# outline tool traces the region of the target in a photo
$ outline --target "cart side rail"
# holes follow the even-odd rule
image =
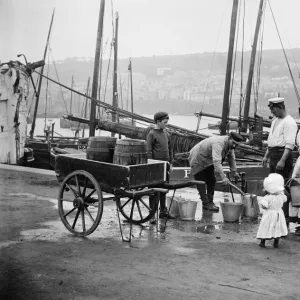
[[[96,161],[91,160],[73,155],[58,155],[55,160],[55,171],[57,177],[60,182],[69,174],[77,170],[82,170],[86,171],[92,175],[99,183],[114,187],[123,187],[127,188],[129,185],[129,168],[125,166],[117,165]]]

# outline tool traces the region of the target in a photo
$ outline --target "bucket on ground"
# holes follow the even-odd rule
[[[86,158],[92,160],[104,162],[111,163],[113,162],[114,148],[115,150],[116,141],[117,139],[113,137],[106,137],[99,136],[95,137],[90,137],[88,141],[87,149],[86,154]]]
[[[172,217],[176,217],[180,216],[179,208],[177,200],[178,201],[180,201],[181,197],[179,197],[179,198],[175,196],[173,199],[172,204],[171,206],[171,201],[172,197],[167,197],[167,208],[169,209],[169,213]]]
[[[180,218],[182,220],[194,220],[195,218],[195,217],[197,206],[198,201],[192,200],[187,200],[183,199],[179,201],[177,201],[179,210]]]
[[[224,202],[222,203],[221,204],[221,209],[223,216],[224,223],[225,222],[239,222],[239,218],[242,212],[243,206],[243,204],[241,203],[229,202]]]
[[[260,211],[257,199],[257,196],[254,194],[249,194],[247,193],[242,196],[243,209],[242,213],[242,217],[248,219],[257,219]]]
[[[147,162],[147,146],[146,141],[142,140],[134,139],[119,139],[121,140],[117,140],[114,153],[113,162],[115,164],[123,165],[127,165],[146,164]]]
[[[291,203],[293,207],[300,207],[300,178],[293,178],[290,183],[290,187]]]

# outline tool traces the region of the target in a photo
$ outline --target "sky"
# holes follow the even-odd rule
[[[115,12],[119,14],[118,58],[210,52],[227,52],[228,48],[230,22],[233,0],[105,0],[105,10],[103,40],[104,56],[109,57],[113,29],[112,22],[115,17]],[[42,59],[53,9],[55,8],[54,20],[50,43],[51,53],[51,59],[59,60],[76,57],[94,57],[99,13],[101,0],[0,0],[0,36],[2,40],[0,44],[0,61],[4,62],[17,59],[17,54],[22,53],[26,55],[28,61],[36,61]],[[300,35],[298,31],[300,27],[300,0],[269,0],[273,11],[282,40],[285,48],[294,48],[300,46]],[[244,10],[245,1],[244,36],[244,50],[250,50],[253,37],[259,4],[258,0],[241,0],[240,12],[242,17]],[[280,43],[268,3],[267,5],[264,24],[264,32],[263,49],[281,49]],[[239,35],[239,50],[242,50],[242,18],[240,18]]]

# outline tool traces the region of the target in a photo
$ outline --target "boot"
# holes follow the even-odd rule
[[[217,212],[219,211],[219,207],[214,204],[213,199],[213,195],[208,194],[206,197],[207,201],[203,201],[203,210],[207,210]]]
[[[212,212],[217,212],[219,211],[219,207],[217,206],[212,202],[208,203],[202,205],[203,210],[214,211]]]
[[[155,196],[151,195],[149,197],[149,207],[152,211],[153,210],[155,209],[157,205]],[[156,224],[157,221],[156,220],[155,214],[151,219],[150,222],[150,224],[154,224],[152,225]]]
[[[168,209],[166,205],[166,194],[162,194],[161,192],[160,197],[160,207],[159,218],[162,218],[175,219],[175,217],[171,216],[168,211]]]
[[[274,241],[274,245],[273,243],[274,248],[278,248],[279,244],[279,238],[275,238]]]
[[[261,247],[265,248],[265,239],[261,239],[261,241],[259,245]]]

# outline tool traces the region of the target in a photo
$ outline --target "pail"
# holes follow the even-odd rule
[[[144,140],[132,139],[119,139],[121,140],[117,140],[115,149],[114,153],[113,162],[115,164],[123,165],[127,165],[146,164],[147,162],[147,145],[145,141]]]
[[[243,209],[242,216],[243,218],[256,219],[257,219],[259,214],[259,207],[257,199],[257,196],[253,194],[249,194],[247,193],[242,196]]]
[[[293,207],[300,207],[300,178],[293,178],[290,183],[290,187],[291,203]]]
[[[104,162],[111,163],[113,162],[113,158],[116,141],[117,139],[113,137],[103,137],[98,136],[96,137],[90,137],[88,141],[87,149],[86,154],[86,158],[92,160]]]
[[[178,203],[176,197],[174,197],[172,203],[171,208],[170,206],[172,197],[171,199],[171,197],[167,197],[167,208],[169,209],[169,213],[172,217],[176,217],[180,216],[179,208]]]
[[[178,205],[180,217],[181,220],[194,220],[195,218],[195,217],[197,206],[198,201],[188,200],[184,200],[182,201],[177,201]]]
[[[224,223],[225,222],[238,222],[243,208],[243,204],[241,203],[228,202],[224,202],[222,203],[221,204],[221,209],[223,216]]]

